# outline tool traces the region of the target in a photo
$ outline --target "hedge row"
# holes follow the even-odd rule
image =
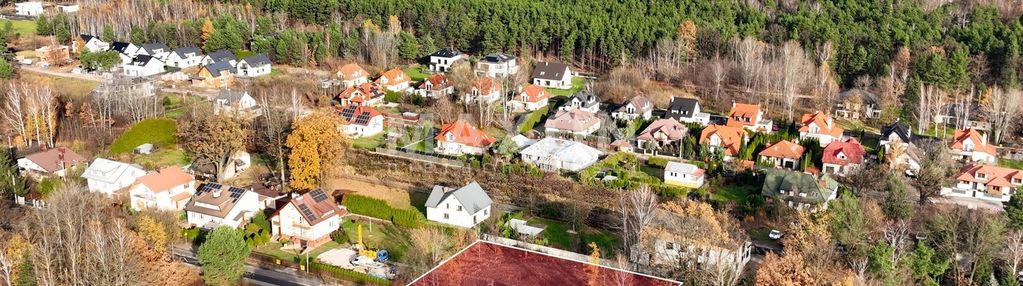
[[[540,122],[543,117],[548,113],[548,105],[534,111],[528,115],[524,122],[520,125],[518,129],[519,133],[525,133],[533,129],[536,124]]]
[[[357,214],[388,220],[400,226],[411,227],[416,227],[426,220],[423,214],[414,209],[400,209],[392,207],[382,200],[358,195],[346,195],[344,204],[350,212]]]
[[[313,271],[323,271],[332,274],[335,278],[358,283],[366,283],[376,285],[390,285],[392,282],[386,279],[355,271],[338,267],[338,266],[314,262],[309,263],[309,269]]]

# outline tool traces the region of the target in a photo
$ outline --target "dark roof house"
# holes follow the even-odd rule
[[[457,189],[436,185],[434,187],[425,203],[426,207],[436,208],[440,203],[453,196],[465,209],[470,214],[474,214],[480,210],[489,206],[494,202],[491,199],[477,182],[474,181],[464,187]]]
[[[665,113],[664,117],[667,118],[677,119],[682,118],[690,118],[694,116],[698,111],[698,107],[699,103],[697,99],[692,98],[676,97],[672,97],[670,101],[666,112]]]
[[[462,55],[462,53],[455,49],[449,47],[445,47],[437,51],[430,55],[431,57],[435,57],[452,58]]]
[[[542,63],[537,63],[533,71],[531,78],[537,79],[552,80],[561,80],[568,71],[568,67],[566,64],[558,62],[540,62]]]

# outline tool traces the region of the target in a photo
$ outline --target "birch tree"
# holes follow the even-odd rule
[[[765,60],[766,44],[752,37],[747,37],[743,39],[733,39],[732,44],[735,57],[739,65],[740,71],[740,78],[742,87],[747,94],[751,94],[759,88],[759,80],[765,64]]]
[[[779,72],[776,75],[780,77],[781,94],[785,107],[788,121],[792,122],[795,103],[799,96],[799,90],[805,83],[809,76],[808,72],[813,66],[798,43],[794,41],[788,41],[781,47],[780,58],[780,63],[775,65]]]
[[[1021,94],[1018,89],[1012,88],[1006,89],[996,86],[990,89],[987,102],[983,107],[991,125],[991,132],[993,135],[993,140],[995,144],[999,144],[1006,133],[1011,132],[1014,128],[1016,124],[1015,119],[1019,117],[1018,113],[1021,111]]]
[[[7,92],[3,102],[3,110],[0,114],[3,118],[6,126],[9,130],[13,130],[20,139],[22,144],[26,146],[30,145],[30,139],[27,133],[26,125],[27,117],[24,108],[26,97],[21,88],[27,85],[23,82],[19,83],[13,82],[9,84]]]

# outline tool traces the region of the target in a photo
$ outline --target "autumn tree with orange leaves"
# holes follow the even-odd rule
[[[328,172],[336,169],[345,151],[350,145],[350,141],[339,132],[338,126],[342,123],[342,119],[336,115],[324,113],[315,113],[297,121],[293,125],[293,132],[287,136],[286,145],[291,151],[288,161],[291,176],[289,183],[291,189],[307,191],[318,187]]]

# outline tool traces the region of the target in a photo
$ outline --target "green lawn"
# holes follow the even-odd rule
[[[1,25],[0,23],[0,28],[6,27],[8,22],[12,23],[12,27],[15,33],[23,35],[34,35],[36,32],[36,25],[35,21],[29,20],[3,20]]]
[[[586,79],[581,77],[572,77],[572,88],[567,90],[563,89],[546,88],[550,93],[555,96],[570,96],[576,93],[581,90],[585,87]]]
[[[111,144],[110,151],[112,155],[118,155],[132,152],[135,147],[147,143],[152,143],[158,148],[164,148],[172,145],[176,143],[176,121],[164,118],[152,118],[141,121],[122,134]]]
[[[527,117],[518,128],[519,133],[525,133],[533,129],[535,125],[542,121],[544,117],[548,112],[550,105],[548,105],[534,111],[528,114],[522,116],[527,116]]]
[[[421,140],[407,145],[402,148],[406,149],[413,150],[426,153],[433,153],[434,151],[430,148],[429,147],[426,140]]]
[[[412,66],[406,67],[403,71],[409,76],[412,81],[421,81],[425,79],[431,75],[426,69],[426,67],[421,65],[416,66]]]
[[[1017,160],[1005,159],[999,158],[998,161],[998,165],[1004,167],[1016,169],[1023,169],[1023,161]]]
[[[600,250],[602,258],[612,258],[615,253],[614,251],[618,242],[618,238],[614,235],[598,231],[593,232],[586,232],[581,237],[583,246],[587,249],[589,249],[588,243],[594,242]]]
[[[384,137],[386,133],[382,132],[378,134],[373,136],[359,138],[352,140],[352,146],[357,148],[369,150],[373,150],[377,147],[384,143]]]
[[[169,147],[165,148],[160,148],[151,154],[142,154],[136,155],[131,159],[135,163],[141,165],[149,169],[160,168],[172,166],[182,166],[186,165],[190,162],[190,158],[188,156],[183,150],[173,147]]]
[[[711,188],[713,193],[712,200],[720,202],[734,202],[738,205],[743,205],[752,196],[756,195],[761,190],[758,188],[753,186],[743,185],[729,185]]]
[[[567,227],[562,222],[543,218],[532,218],[526,221],[527,223],[533,225],[542,225],[546,226],[543,235],[551,245],[559,249],[572,250],[574,249],[574,239],[572,235],[567,232]]]
[[[383,249],[387,250],[392,260],[399,261],[403,255],[407,250],[409,243],[409,237],[399,228],[392,224],[388,224],[372,223],[372,228],[369,222],[365,221],[359,221],[345,220],[341,225],[349,239],[350,243],[354,244],[358,242],[358,225],[362,223],[363,241],[366,246],[372,249]]]

